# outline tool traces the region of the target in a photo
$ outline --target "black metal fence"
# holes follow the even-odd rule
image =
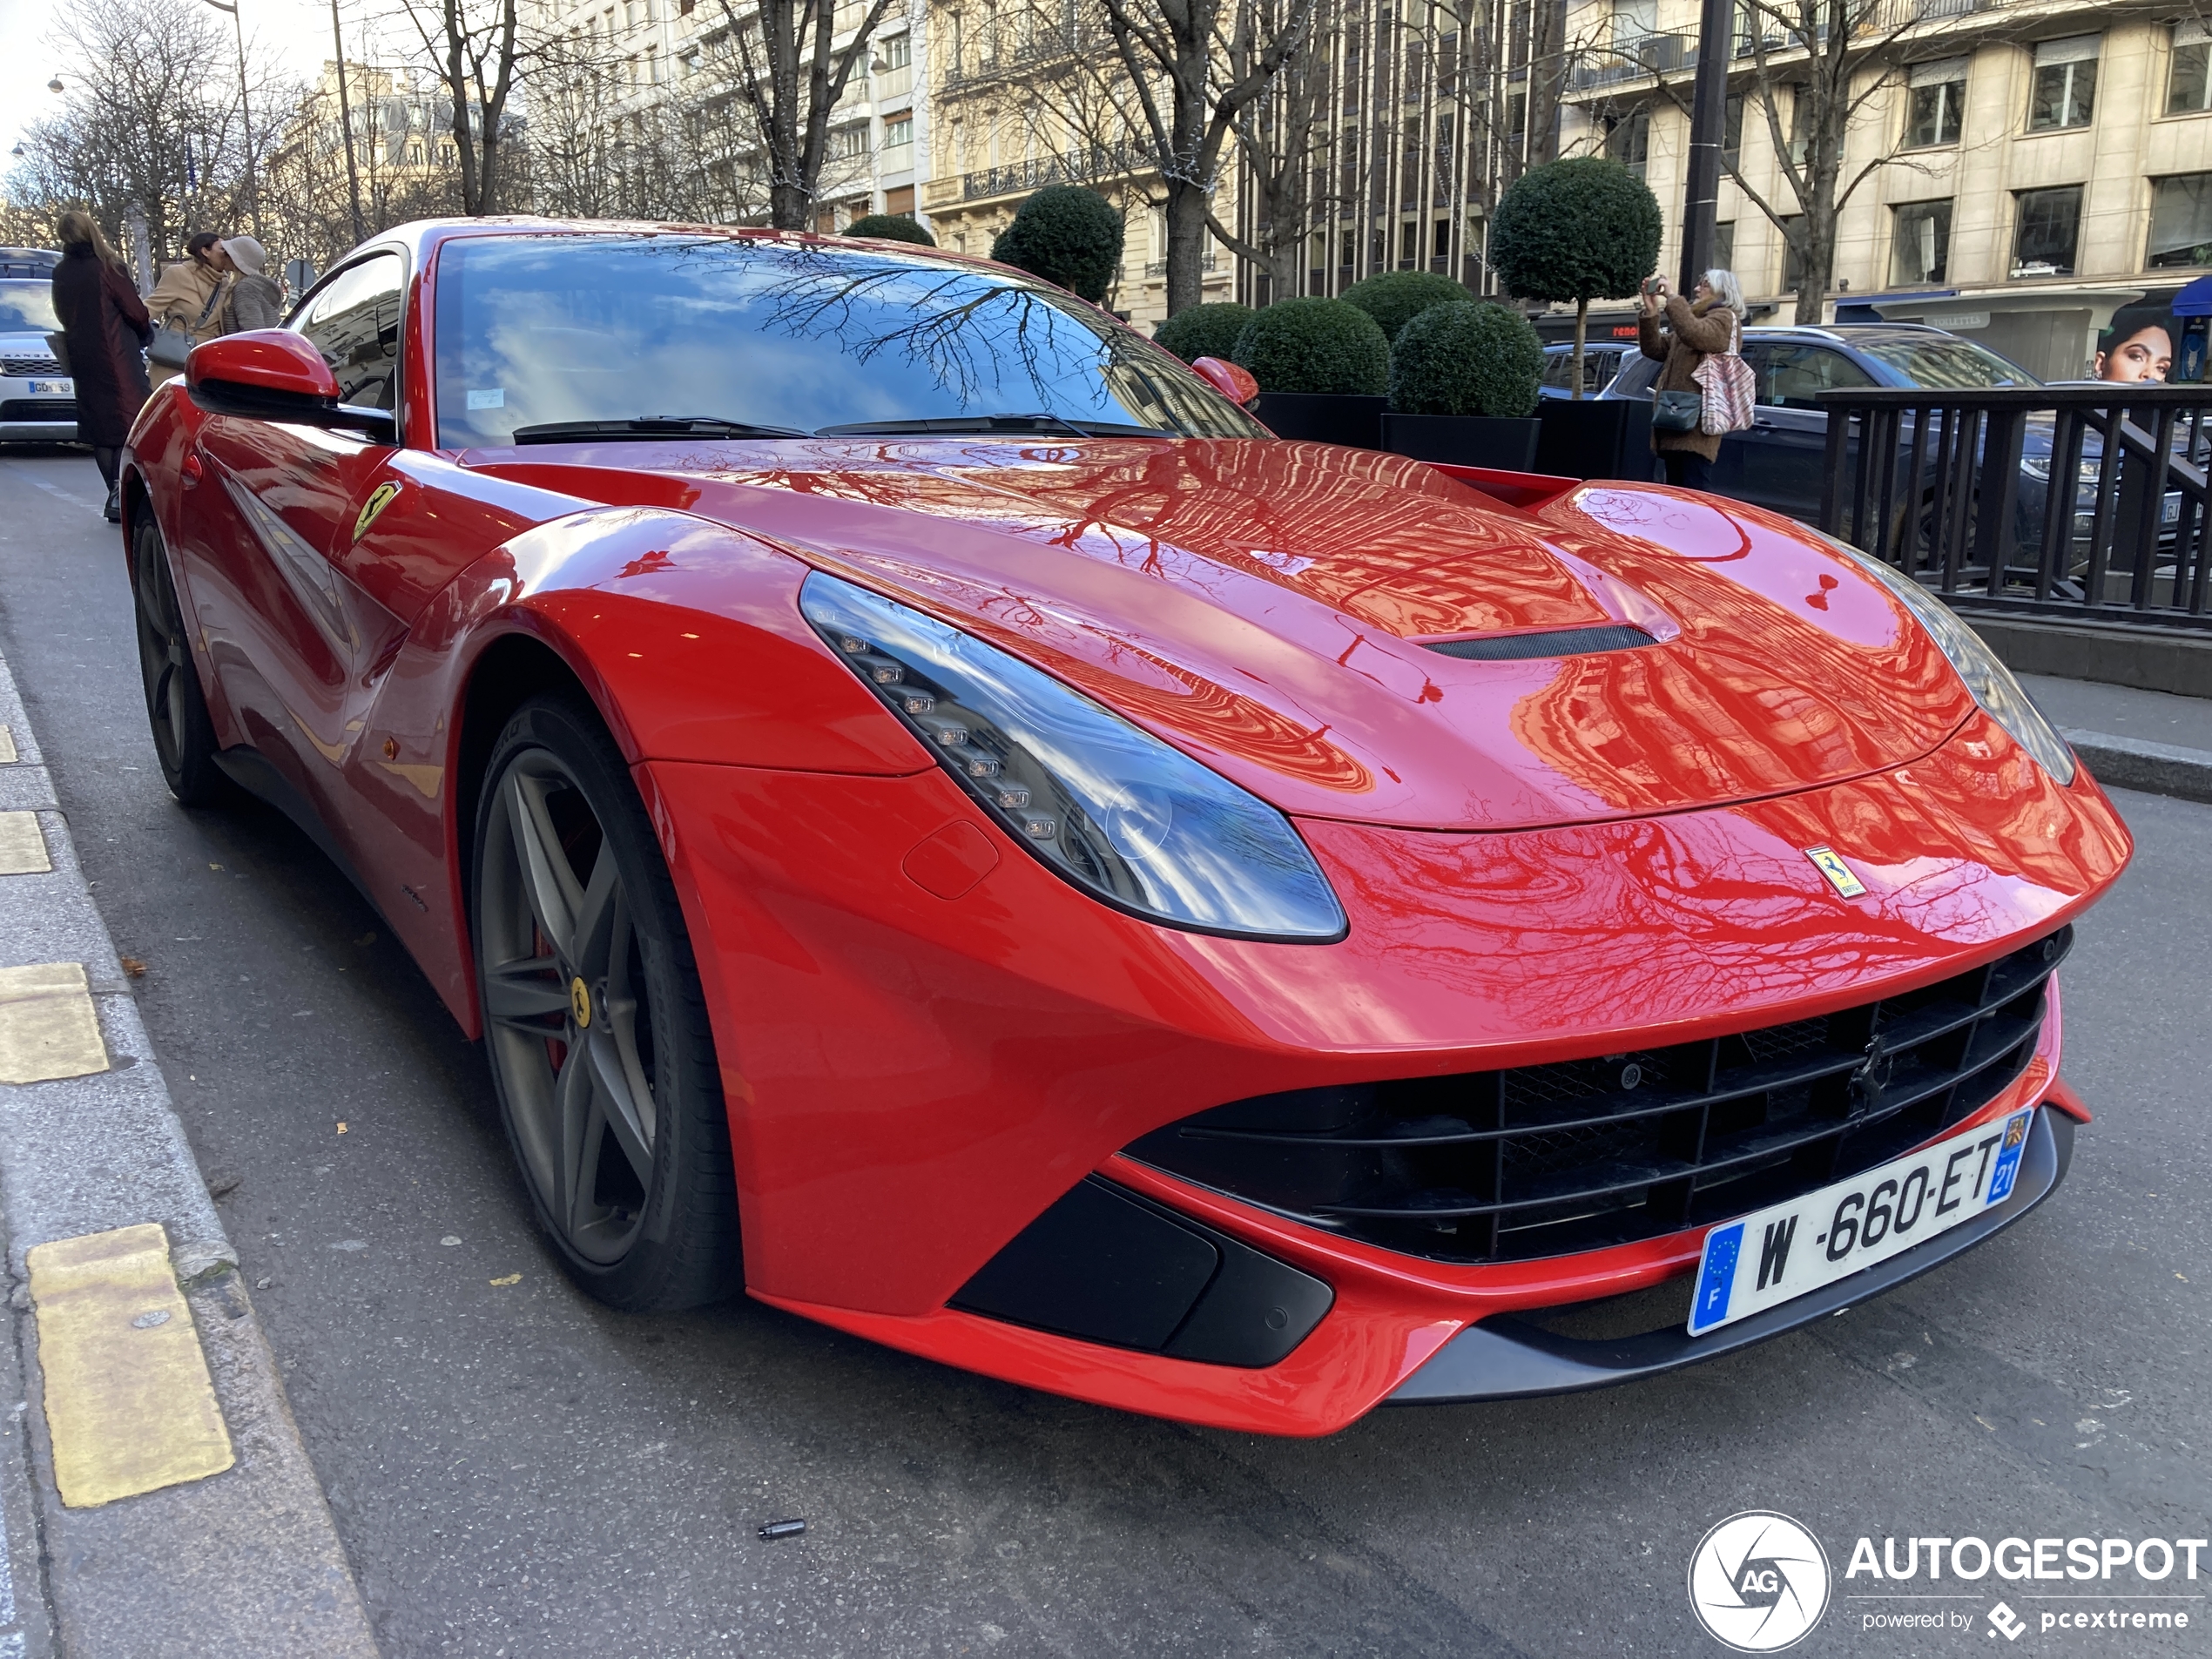
[[[2212,387],[2090,382],[2004,389],[1851,388],[1818,395],[1829,415],[1819,527],[1894,564],[1966,609],[2212,630]]]

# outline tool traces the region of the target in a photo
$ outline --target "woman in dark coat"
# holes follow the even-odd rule
[[[1708,355],[1738,349],[1745,304],[1737,279],[1729,271],[1713,270],[1703,273],[1689,299],[1670,295],[1662,278],[1644,290],[1638,341],[1642,354],[1663,364],[1653,390],[1700,392],[1694,374]],[[1665,464],[1668,483],[1695,489],[1709,489],[1711,467],[1716,460],[1723,435],[1697,430],[1665,431],[1654,428],[1651,446]]]
[[[105,513],[111,522],[121,521],[118,487],[119,455],[136,416],[150,393],[143,351],[152,333],[152,323],[121,259],[89,213],[73,210],[62,215],[57,226],[64,256],[51,277],[53,302],[65,336],[78,408],[79,442],[91,445],[108,493]]]

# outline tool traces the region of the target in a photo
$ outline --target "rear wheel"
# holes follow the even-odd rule
[[[203,693],[160,530],[149,510],[138,516],[132,540],[132,573],[142,678],[151,729],[164,778],[174,796],[185,806],[217,805],[230,795],[231,786],[214,759],[219,747]]]
[[[523,705],[502,733],[490,760],[478,813],[472,924],[489,1060],[509,1136],[540,1220],[580,1285],[612,1306],[643,1312],[691,1306],[732,1292],[739,1283],[735,1197],[724,1099],[697,968],[671,882],[623,759],[591,710],[574,700],[548,696]]]

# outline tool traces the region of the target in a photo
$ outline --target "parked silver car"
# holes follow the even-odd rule
[[[50,280],[43,277],[0,277],[0,442],[64,442],[76,441],[78,415],[73,383],[64,373],[46,337],[61,327],[52,306]]]

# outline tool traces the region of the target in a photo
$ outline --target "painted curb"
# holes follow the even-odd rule
[[[2212,752],[2068,728],[2062,734],[2101,786],[2154,792],[2198,802],[2212,803]]]
[[[106,1069],[51,1081],[0,1085],[0,1217],[4,1217],[13,1344],[24,1385],[21,1421],[28,1465],[0,1469],[0,1489],[28,1475],[44,1582],[16,1581],[33,1652],[129,1659],[219,1654],[249,1659],[310,1654],[373,1659],[377,1650],[354,1576],[284,1393],[280,1372],[237,1271],[237,1259],[173,1108],[125,972],[95,903],[7,664],[0,659],[0,718],[17,752],[14,764],[0,764],[0,810],[36,813],[52,869],[0,877],[0,968],[80,962],[106,1054]],[[238,1459],[226,1471],[85,1509],[64,1507],[57,1486],[25,1258],[37,1246],[148,1224],[160,1226]]]

